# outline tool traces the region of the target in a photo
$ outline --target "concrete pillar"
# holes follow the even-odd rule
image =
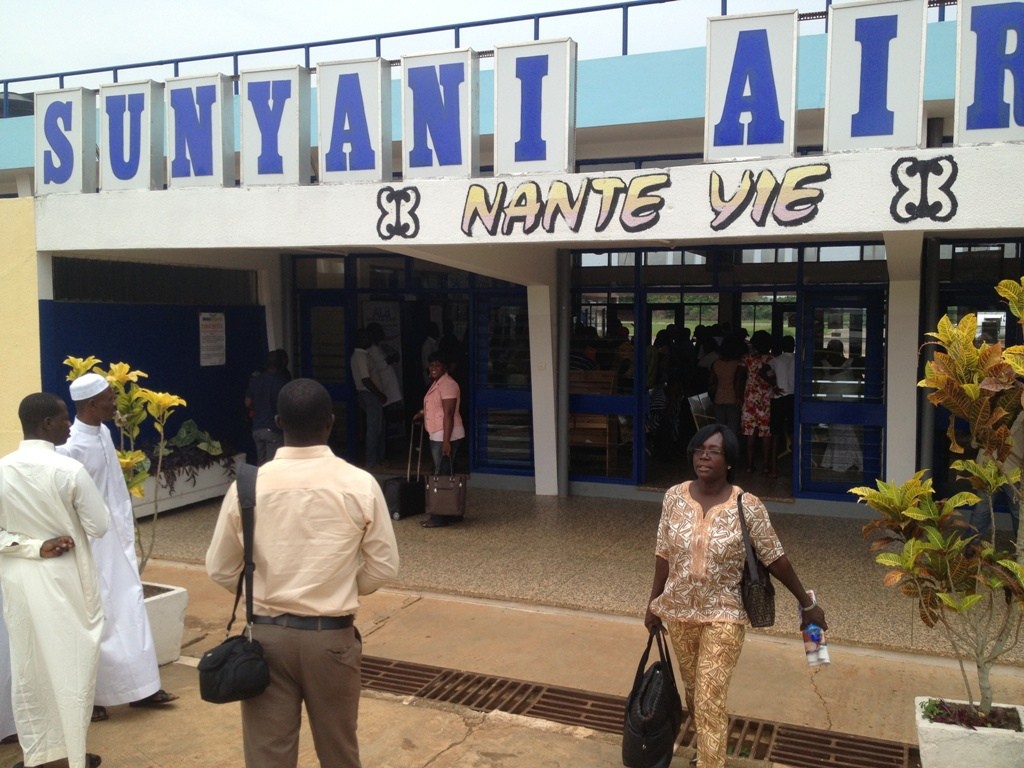
[[[900,232],[884,234],[889,277],[888,314],[886,333],[886,453],[885,480],[902,482],[914,474],[918,464],[916,416],[917,412],[918,350],[922,340],[920,336],[920,302],[923,234],[919,232]]]
[[[557,295],[554,284],[527,285],[530,346],[535,491],[536,495],[558,495],[558,451],[556,407],[556,370]]]

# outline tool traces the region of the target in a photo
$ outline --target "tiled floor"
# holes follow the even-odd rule
[[[445,529],[423,529],[415,517],[394,522],[403,565],[396,587],[516,601],[640,617],[651,586],[655,533],[660,511],[660,503],[576,496],[571,498],[539,497],[530,493],[474,488],[471,482],[466,521]],[[815,589],[827,612],[833,642],[946,655],[944,637],[923,627],[912,612],[911,602],[881,584],[885,569],[875,563],[860,535],[864,520],[807,516],[788,512],[789,503],[769,502],[774,524],[805,586]],[[220,505],[214,502],[160,514],[156,557],[202,563]],[[780,594],[777,625],[763,632],[791,635],[797,631],[795,605],[787,594]],[[1018,648],[1005,659],[1024,664],[1024,648]]]

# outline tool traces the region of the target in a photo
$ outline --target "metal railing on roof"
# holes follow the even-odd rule
[[[301,50],[305,67],[310,68],[313,50],[328,47],[373,42],[376,56],[380,57],[384,41],[426,34],[451,32],[454,37],[454,48],[460,48],[463,31],[475,28],[525,22],[532,22],[534,40],[541,40],[541,21],[549,19],[615,11],[621,12],[621,56],[629,55],[629,11],[635,8],[684,1],[680,0],[626,0],[618,2],[572,9],[557,10],[390,32],[311,42],[147,61],[121,65],[106,66],[1,79],[3,93],[0,117],[7,118],[10,114],[10,97],[14,83],[56,80],[59,88],[64,88],[66,78],[108,73],[116,84],[121,72],[163,66],[172,66],[174,78],[180,75],[180,65],[204,61],[232,59],[232,75],[236,80],[240,71],[240,60],[244,57]],[[821,0],[824,10],[799,13],[800,21],[827,20],[832,0]],[[956,5],[957,0],[929,0],[929,6],[938,8],[940,21],[944,19],[946,5]],[[721,15],[729,15],[729,0],[721,0]]]

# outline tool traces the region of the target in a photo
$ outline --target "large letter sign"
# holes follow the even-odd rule
[[[402,57],[404,79],[402,93],[402,135],[405,179],[440,177],[472,177],[478,175],[479,165],[478,59],[473,49],[463,49],[447,53]]]
[[[321,182],[372,181],[390,181],[392,176],[391,84],[390,65],[385,59],[374,58],[355,61],[322,63],[317,68],[317,91],[319,115],[318,151]]]
[[[926,21],[925,4],[917,0],[874,0],[830,8],[828,71],[826,96],[824,150],[828,152],[877,148],[920,147],[923,142],[924,49]]]
[[[576,43],[569,39],[524,44],[495,46],[494,83],[494,175],[549,172],[570,173],[575,170],[574,144],[576,91]]]
[[[43,91],[35,93],[35,195],[43,195],[59,192],[93,193],[97,187],[97,167],[94,161],[96,150],[96,91],[82,88],[53,91]]]
[[[294,184],[309,184],[312,172],[310,153],[310,96],[309,71],[303,67],[282,67],[262,70],[245,71],[241,73],[239,97],[241,117],[241,135],[242,147],[241,182],[243,186]]]
[[[224,75],[173,78],[167,81],[166,98],[167,102],[169,187],[221,186],[234,186],[234,114],[231,81]]]
[[[968,144],[1024,140],[1024,2],[994,2],[990,0],[960,0],[958,11],[958,69],[957,74],[955,143]]]
[[[101,86],[99,95],[101,136],[100,163],[100,188],[104,190],[145,189],[162,189],[164,182],[164,84],[147,80],[139,82]]]
[[[787,11],[757,16],[727,16],[708,19],[707,72],[707,107],[705,113],[705,160],[712,161],[792,155],[795,143],[797,11]]]

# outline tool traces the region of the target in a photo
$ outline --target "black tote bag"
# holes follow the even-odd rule
[[[627,701],[623,731],[622,752],[623,765],[627,768],[667,768],[672,760],[675,744],[683,719],[683,709],[666,643],[661,629],[655,629],[651,633],[637,669],[632,690]],[[647,669],[647,663],[656,638],[660,657]]]

